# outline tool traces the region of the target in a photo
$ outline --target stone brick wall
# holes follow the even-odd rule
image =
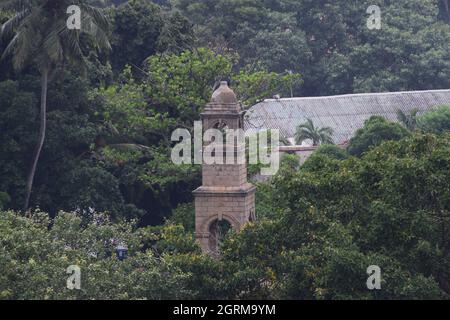
[[[247,182],[247,170],[245,164],[239,165],[228,165],[226,164],[222,165],[217,164],[213,165],[202,165],[202,176],[203,186],[212,186],[235,187],[239,187]]]

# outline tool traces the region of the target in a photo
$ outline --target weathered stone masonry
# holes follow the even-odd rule
[[[215,226],[218,222],[224,220],[228,221],[234,230],[239,231],[245,223],[255,219],[255,194],[256,188],[251,184],[247,182],[247,169],[246,164],[238,164],[235,160],[233,164],[207,164],[203,161],[202,170],[202,186],[194,191],[195,201],[195,219],[196,237],[204,252],[213,253],[217,252],[217,243],[218,239]],[[220,86],[214,93],[210,102],[206,106],[202,114],[203,130],[214,128],[243,129],[243,110],[234,93],[228,86],[226,82],[221,82]],[[243,147],[236,145],[235,151]]]

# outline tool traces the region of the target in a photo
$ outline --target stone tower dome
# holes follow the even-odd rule
[[[211,102],[217,104],[237,104],[238,102],[237,98],[233,90],[231,90],[228,86],[228,85],[227,81],[221,81],[219,86],[214,92],[212,95]]]

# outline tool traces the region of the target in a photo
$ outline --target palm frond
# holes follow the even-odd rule
[[[30,28],[22,28],[13,38],[9,43],[5,49],[2,55],[2,60],[11,55],[14,69],[21,70],[25,66],[26,62],[30,57],[31,49],[33,42],[33,36]]]
[[[28,14],[22,18],[20,25],[17,26],[16,34],[7,46],[2,55],[2,60],[8,56],[12,56],[13,65],[16,70],[20,70],[24,67],[26,63],[31,57],[35,57],[33,50],[40,38],[40,33],[35,31],[40,22],[42,11],[40,7],[38,7],[33,10],[29,10]]]
[[[1,57],[2,60],[9,56],[12,56],[14,53],[18,44],[18,42],[20,39],[21,34],[18,31],[10,41],[7,46],[4,50]]]
[[[19,69],[32,59],[39,65],[48,65],[58,64],[65,60],[86,62],[80,46],[80,32],[86,32],[94,38],[94,42],[99,49],[111,49],[106,32],[109,26],[109,20],[102,10],[89,5],[87,0],[79,0],[67,1],[67,3],[79,5],[83,13],[81,23],[88,27],[80,30],[69,30],[66,25],[67,16],[64,10],[58,13],[50,11],[46,5],[49,0],[0,0],[2,6],[10,8],[16,14],[1,27],[1,37],[16,33],[6,47],[1,57],[12,56],[15,68]]]
[[[83,53],[80,46],[80,41],[79,37],[80,33],[78,30],[69,30],[62,39],[63,43],[70,53],[74,58],[78,59],[83,56]]]
[[[92,6],[87,4],[84,1],[79,3],[80,9],[86,14],[91,17],[95,25],[99,26],[98,27],[106,32],[109,28],[110,26],[110,22],[108,17],[104,12],[102,9],[96,8]]]
[[[46,55],[50,58],[49,64],[50,63],[58,63],[62,61],[63,57],[63,48],[61,44],[60,39],[56,36],[51,36],[53,37],[48,37],[44,43],[44,47]]]
[[[0,10],[10,11],[8,10],[20,11],[24,10],[26,8],[31,8],[32,4],[33,4],[33,0],[0,0]]]
[[[328,127],[316,128],[313,122],[309,117],[306,121],[298,126],[295,135],[295,139],[297,144],[301,144],[305,140],[312,140],[313,145],[318,145],[324,143],[328,143],[332,144],[333,142],[332,136],[333,132],[332,128]]]
[[[87,27],[82,29],[82,31],[90,35],[96,39],[96,42],[99,49],[103,49],[108,51],[111,50],[111,46],[107,36],[103,29],[96,24],[91,18],[87,18],[85,23],[87,24]]]
[[[5,38],[11,36],[14,32],[14,31],[26,17],[29,13],[29,9],[26,9],[19,12],[4,23],[1,28],[0,31],[1,38]]]
[[[330,135],[332,135],[334,131],[333,130],[332,128],[328,127],[323,127],[319,129],[318,132],[322,134],[322,133]]]

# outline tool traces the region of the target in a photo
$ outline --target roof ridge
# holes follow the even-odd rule
[[[394,95],[403,94],[426,93],[433,93],[446,92],[450,92],[450,89],[438,89],[434,90],[427,90],[405,91],[388,92],[372,93],[367,93],[345,94],[340,95],[322,96],[296,97],[289,98],[271,99],[266,99],[256,104],[267,102],[288,101],[309,100],[330,99],[350,97],[367,96],[373,96]]]

